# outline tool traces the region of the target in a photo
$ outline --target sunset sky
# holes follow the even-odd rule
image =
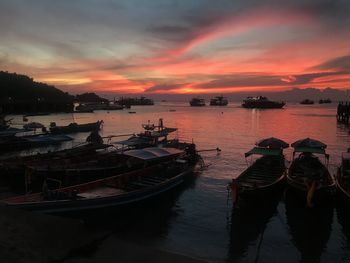
[[[350,0],[297,1],[293,0],[277,1],[248,0],[244,1],[222,0],[63,0],[56,1],[40,0],[9,0],[0,2],[0,70],[26,74],[38,81],[46,82],[73,93],[86,91],[126,93],[219,93],[247,91],[278,91],[296,87],[335,88],[350,88]]]

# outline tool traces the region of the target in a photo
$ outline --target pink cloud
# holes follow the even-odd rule
[[[311,15],[299,10],[276,10],[268,8],[264,8],[246,12],[232,17],[228,16],[223,19],[218,19],[218,21],[206,27],[195,29],[192,33],[192,37],[173,49],[170,49],[166,52],[155,58],[159,60],[181,56],[198,46],[223,37],[237,35],[257,28],[261,28],[273,26],[288,25],[300,25],[309,24],[313,21]]]

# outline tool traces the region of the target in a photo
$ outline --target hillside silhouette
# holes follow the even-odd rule
[[[74,96],[71,95],[58,89],[53,86],[43,83],[34,81],[33,79],[25,75],[0,71],[0,110],[4,113],[21,113],[44,112],[69,112],[73,110],[73,104]]]
[[[84,94],[80,94],[76,95],[75,99],[77,102],[86,103],[92,102],[99,103],[109,103],[109,100],[101,97],[94,93],[82,93]]]

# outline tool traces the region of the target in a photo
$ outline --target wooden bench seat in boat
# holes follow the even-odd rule
[[[152,182],[156,184],[161,182],[165,180],[160,178],[156,179],[156,178],[147,177],[142,179],[144,181]]]
[[[77,197],[82,198],[94,198],[110,196],[117,195],[125,193],[126,192],[121,189],[112,187],[101,187],[88,191],[81,193],[78,194]]]

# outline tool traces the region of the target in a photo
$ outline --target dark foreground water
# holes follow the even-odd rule
[[[153,206],[143,206],[123,214],[108,212],[94,216],[90,226],[103,230],[110,230],[114,232],[86,257],[75,257],[68,262],[88,262],[100,259],[118,259],[117,248],[112,241],[121,238],[142,244],[214,262],[350,262],[350,206],[342,205],[338,202],[328,203],[314,209],[307,209],[301,204],[296,202],[291,192],[287,190],[271,198],[267,197],[252,203],[241,203],[239,208],[233,209],[230,201],[227,200],[227,183],[247,167],[244,152],[248,151],[258,139],[274,136],[291,143],[300,138],[309,137],[321,140],[328,145],[327,149],[330,156],[330,168],[333,173],[340,162],[341,152],[345,151],[350,144],[349,127],[335,123],[336,104],[307,106],[297,105],[288,105],[284,110],[251,110],[240,108],[238,104],[231,104],[227,107],[215,107],[193,108],[184,103],[168,103],[146,107],[134,107],[135,114],[129,114],[128,111],[98,112],[90,114],[64,115],[55,115],[34,117],[29,121],[40,121],[47,125],[53,120],[62,125],[74,121],[82,123],[101,119],[105,121],[103,135],[133,133],[141,130],[140,124],[148,121],[157,122],[158,118],[163,118],[166,126],[179,128],[177,135],[180,139],[193,140],[198,145],[198,149],[204,149],[220,147],[222,151],[220,155],[210,152],[203,153],[204,160],[209,166],[180,189],[155,202]],[[286,149],[287,158],[291,159],[291,149]],[[76,135],[77,141],[82,141],[85,135]]]

